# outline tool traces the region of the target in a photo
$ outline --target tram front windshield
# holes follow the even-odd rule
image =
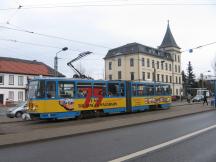
[[[28,95],[30,99],[35,98],[44,98],[45,96],[45,81],[41,80],[37,80],[39,81],[31,81],[29,85],[29,95]]]

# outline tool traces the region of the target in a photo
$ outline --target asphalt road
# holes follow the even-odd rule
[[[9,147],[0,149],[0,162],[7,162],[11,161],[22,162],[39,162],[43,161],[52,162],[57,162],[62,161],[67,162],[95,162],[99,161],[99,162],[112,160],[156,145],[179,137],[207,127],[216,124],[216,114],[215,110],[210,112],[202,113],[178,118],[160,121],[135,126],[88,134],[78,136],[43,142]],[[179,161],[185,161],[192,161],[197,159],[200,161],[216,161],[215,157],[216,143],[215,137],[216,130],[214,130],[204,133],[198,136],[185,141],[148,154],[145,156],[134,159],[131,161]]]
[[[128,162],[178,162],[215,162],[216,160],[216,139],[215,141],[216,133],[216,129],[207,132],[194,137],[183,142],[172,145],[145,155],[146,156],[142,156],[129,160],[126,161]]]

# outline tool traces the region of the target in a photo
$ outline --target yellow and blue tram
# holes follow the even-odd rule
[[[28,111],[31,117],[34,117],[42,119],[58,119],[71,118],[82,117],[86,115],[96,115],[109,114],[141,111],[148,110],[154,108],[168,109],[171,103],[170,84],[144,82],[122,81],[91,80],[79,79],[57,78],[38,78],[30,81],[29,85],[28,104]]]

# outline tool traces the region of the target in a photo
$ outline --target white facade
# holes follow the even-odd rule
[[[154,81],[154,69],[155,71],[156,81],[159,82],[169,83],[171,86],[173,95],[180,95],[182,88],[181,64],[181,62],[180,53],[173,54],[173,61],[163,59],[145,54],[137,53],[138,54],[124,55],[105,59],[105,79],[108,80],[125,80],[144,81],[148,80],[150,81]],[[132,59],[133,60],[133,64],[131,67],[130,63]],[[132,78],[131,74],[135,76]],[[120,64],[119,66],[119,62],[121,62]],[[149,66],[148,64],[147,62],[149,62]],[[159,66],[157,65],[159,62]]]
[[[32,78],[33,76],[26,75],[20,74],[14,74],[0,73],[0,104],[6,105],[6,101],[16,102],[21,101],[25,101],[26,97],[27,83],[27,78]]]

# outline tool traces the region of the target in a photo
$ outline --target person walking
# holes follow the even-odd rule
[[[206,103],[208,105],[207,97],[205,93],[204,96],[203,101],[203,105]]]

